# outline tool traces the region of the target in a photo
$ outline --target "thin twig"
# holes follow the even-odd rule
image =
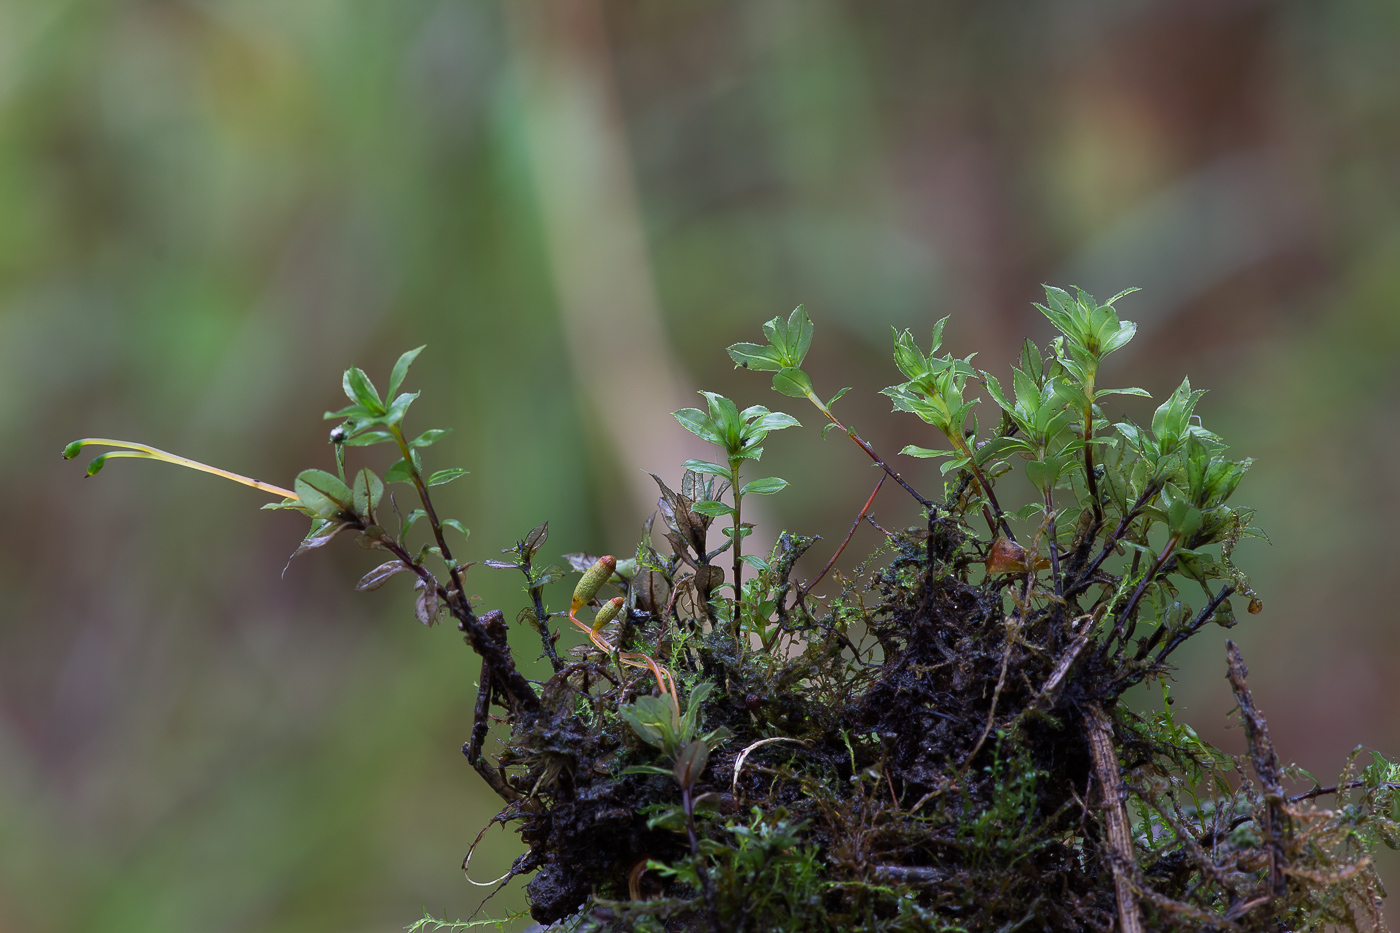
[[[883,474],[847,533],[841,544],[822,570],[813,581],[799,590],[799,598],[810,592],[831,569],[849,543],[861,521],[873,503],[887,476]]]

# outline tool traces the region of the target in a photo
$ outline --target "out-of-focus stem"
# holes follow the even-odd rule
[[[147,445],[105,438],[86,438],[73,442],[65,451],[65,458],[70,460],[78,448],[95,445],[115,447],[127,452],[110,452],[102,455],[101,460],[127,457],[157,460],[212,474],[262,491],[276,494],[292,500],[299,500],[299,496],[291,490],[170,453]]]

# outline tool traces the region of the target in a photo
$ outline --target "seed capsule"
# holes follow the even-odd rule
[[[592,631],[597,632],[619,615],[625,601],[623,597],[619,596],[608,601],[597,613],[592,624]]]
[[[587,571],[583,575],[576,586],[571,603],[571,612],[575,613],[590,602],[613,573],[616,567],[616,559],[611,555],[602,557]]]

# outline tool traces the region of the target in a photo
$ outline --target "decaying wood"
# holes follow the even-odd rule
[[[1125,800],[1125,790],[1119,768],[1111,721],[1097,702],[1085,706],[1085,726],[1096,780],[1101,792],[1115,887],[1115,894],[1122,933],[1143,933],[1141,917],[1131,878],[1135,858]]]

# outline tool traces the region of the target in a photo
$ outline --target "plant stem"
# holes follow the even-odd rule
[[[157,460],[218,476],[265,492],[275,493],[289,499],[299,501],[299,496],[293,491],[268,483],[161,450],[147,445],[105,438],[85,438],[73,443],[80,446],[100,445],[120,448],[128,452],[119,452],[104,454],[102,459],[130,457]]]
[[[508,647],[492,637],[465,598],[453,599],[452,594],[438,585],[430,572],[411,557],[403,547],[386,535],[377,539],[378,543],[408,567],[427,585],[437,587],[438,593],[458,621],[458,628],[466,635],[471,647],[491,666],[491,673],[501,694],[514,700],[527,712],[533,713],[539,710],[539,700],[532,686],[517,669]],[[360,531],[364,530],[362,523],[358,523]]]
[[[522,568],[526,576],[529,593],[531,597],[542,640],[544,650],[556,674],[565,664],[558,654],[548,623],[548,615],[543,604],[542,587],[533,585],[532,569],[532,559],[527,549],[521,548]]]
[[[1043,490],[1049,533],[1049,546],[1056,597],[1062,596],[1062,581],[1057,543],[1052,489]]]
[[[1086,476],[1086,483],[1091,501],[1096,527],[1102,525],[1103,517],[1102,507],[1099,497],[1093,459],[1091,442],[1093,434],[1093,394],[1091,377],[1087,393],[1091,404],[1084,410],[1084,435],[1085,445],[1084,449]]]
[[[984,513],[991,528],[992,535],[996,537],[998,524],[1010,542],[1016,543],[1016,539],[1008,524],[990,483],[975,461],[973,452],[960,432],[951,433],[944,431],[945,437],[968,461],[968,467],[990,503],[991,513],[984,506]]]
[[[799,590],[799,600],[810,592],[831,569],[853,536],[855,531],[873,503],[886,477],[882,475],[877,484],[856,518],[841,544],[822,570],[813,581]]]
[[[730,479],[734,504],[734,510],[732,514],[733,572],[735,604],[736,608],[741,595],[742,555],[742,535],[741,506],[742,496],[739,483],[739,469],[741,461],[731,460],[729,462],[731,473]]]
[[[1130,615],[1136,608],[1147,587],[1155,578],[1180,542],[1180,535],[1173,535],[1167,541],[1161,554],[1136,587],[1130,599],[1120,614],[1110,637],[1105,643],[1105,649],[1116,639],[1122,637]]]
[[[811,392],[806,395],[831,423],[841,430],[869,456],[886,474],[892,478],[926,509],[932,510],[937,506],[915,490],[874,451],[870,444],[858,435],[853,429],[849,428],[838,419],[834,415],[824,403]]]
[[[463,604],[467,602],[460,574],[443,535],[442,528],[419,470],[412,456],[412,452],[404,438],[400,427],[396,425],[390,427],[394,438],[409,469],[410,474],[431,525],[440,553],[449,571],[457,597]],[[469,604],[466,611],[471,612]]]

